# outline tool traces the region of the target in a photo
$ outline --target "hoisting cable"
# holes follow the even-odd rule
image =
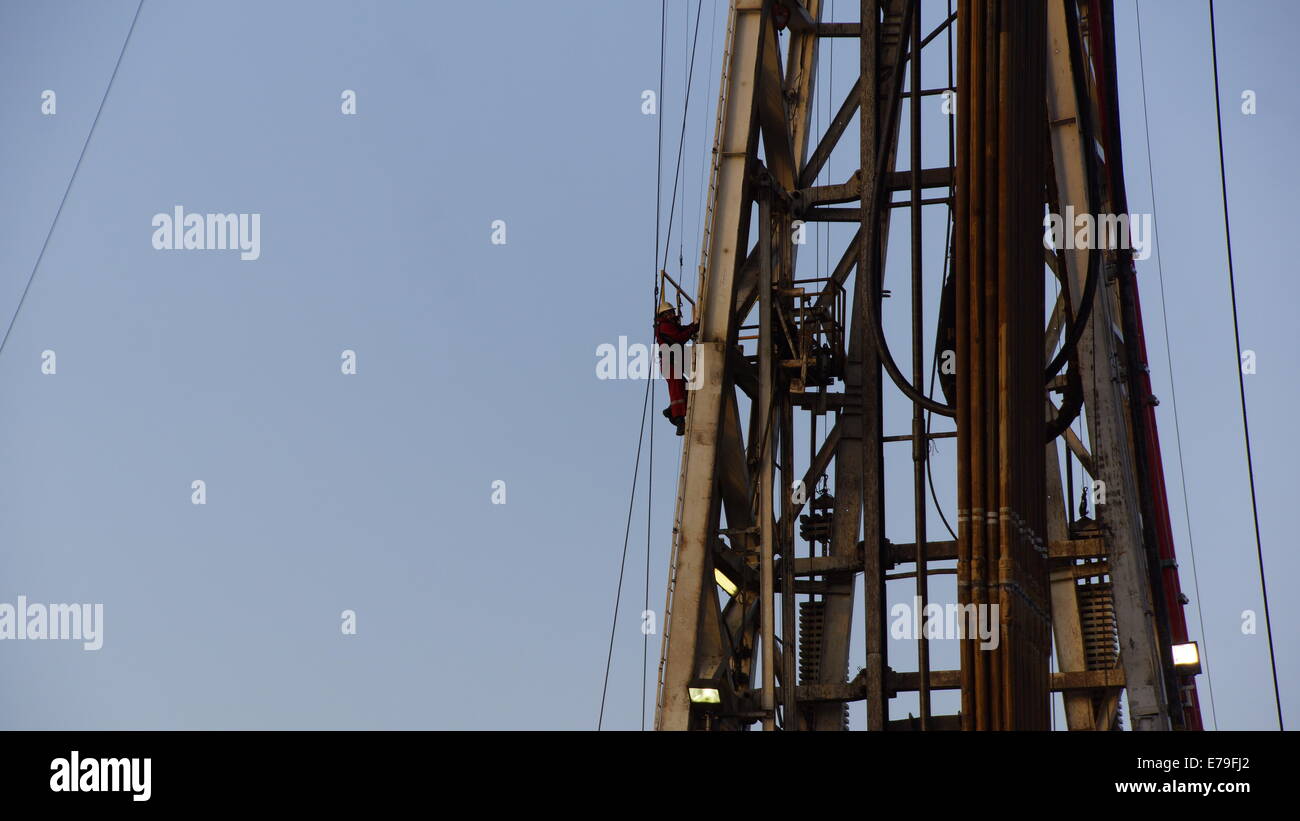
[[[0,352],[2,352],[13,329],[33,283],[41,262],[45,254],[89,145],[120,67],[124,55],[134,30],[144,1],[139,1],[124,41],[80,153],[46,236],[4,335],[0,340]]]
[[[945,232],[945,254],[943,274],[941,278],[941,291],[949,276],[952,246],[954,186],[950,181],[947,205],[947,216]],[[929,487],[931,499],[945,527],[954,541],[958,541],[958,536],[947,519],[939,502],[933,479],[932,469],[933,459],[927,457],[926,464],[927,483]],[[954,89],[954,73],[952,39],[952,0],[948,0],[947,44],[946,49],[947,71],[947,89]],[[948,119],[948,142],[949,166],[955,168],[954,147],[954,127],[955,111]],[[927,397],[932,399],[940,355],[937,344],[932,363],[932,370]],[[930,436],[933,413],[926,411],[926,450],[932,452],[935,448],[934,441]]]
[[[650,430],[647,488],[645,574],[643,605],[643,615],[649,611],[649,595],[653,490],[654,424],[651,419]],[[646,717],[646,695],[648,684],[648,643],[649,635],[643,622],[642,628],[643,638],[642,667],[642,679],[640,695],[641,709],[641,730],[645,731]],[[649,374],[647,380],[652,387],[654,383],[653,374]],[[648,393],[653,398],[653,386]]]
[[[670,201],[670,209],[668,219],[668,230],[664,245],[663,259],[666,264],[670,250],[672,227],[672,223],[675,213],[675,203],[677,198],[678,182],[677,177],[680,173],[686,128],[687,114],[689,110],[690,93],[693,82],[693,70],[698,42],[699,24],[702,7],[702,0],[697,0],[697,7],[694,27],[694,31],[687,77],[686,96],[684,102],[682,122],[676,161],[678,172],[674,179],[674,184]]]
[[[937,497],[932,472],[932,459],[926,458],[926,470],[931,499],[940,518],[954,541],[959,539],[945,515]],[[943,280],[947,279],[952,226],[951,199],[952,195],[950,187],[949,212],[949,219],[946,230],[944,274]],[[936,379],[940,352],[936,349],[932,362],[932,370],[927,397],[932,398]],[[930,436],[931,424],[934,414],[926,411],[926,445],[928,451],[934,448],[933,440]]]
[[[655,293],[652,311],[658,311],[660,261],[658,255],[658,244],[661,216],[663,121],[662,117],[664,77],[666,58],[666,0],[661,0],[661,32],[657,107],[656,214],[654,258]],[[653,490],[653,467],[655,426],[652,419],[650,424],[647,495],[645,580],[643,613],[648,610]],[[646,712],[646,694],[648,683],[648,635],[643,626],[642,679],[639,697],[641,708],[641,731],[645,730]],[[654,376],[652,372],[646,376],[650,384],[648,391],[653,404],[655,391]],[[652,331],[652,350],[657,350],[657,339]],[[662,266],[666,267],[667,251]],[[671,214],[669,220],[669,230],[671,230]]]
[[[1235,346],[1241,410],[1254,530],[1270,662],[1279,730],[1284,730],[1284,726],[1266,583],[1253,464],[1243,372],[1240,361],[1241,346],[1232,252],[1222,123],[1213,0],[1209,0],[1209,9],[1220,175],[1226,250]]]
[[[1212,680],[1209,663],[1208,636],[1205,630],[1195,553],[1194,541],[1184,464],[1180,425],[1176,394],[1176,382],[1171,349],[1162,262],[1158,229],[1156,195],[1154,190],[1153,165],[1151,149],[1140,14],[1140,2],[1135,2],[1136,28],[1144,118],[1149,185],[1152,202],[1153,232],[1155,236],[1155,249],[1167,361],[1170,377],[1171,400],[1179,464],[1180,482],[1183,497],[1194,588],[1196,595],[1196,609],[1205,651],[1202,656],[1210,700],[1212,728],[1217,730],[1217,711],[1215,707]]]
[[[924,409],[948,417],[955,417],[957,408],[935,401],[924,394],[924,385],[915,386],[899,370],[886,340],[883,328],[880,304],[883,295],[882,284],[884,269],[877,272],[858,272],[858,276],[868,276],[868,295],[865,319],[869,333],[868,340],[878,352],[881,364],[899,390],[910,400]],[[885,124],[884,133],[890,133],[899,116],[900,98],[896,97],[889,104],[883,120]],[[882,202],[884,174],[877,174],[870,196],[872,205],[877,207]],[[904,13],[901,30],[909,31],[916,4],[909,3]],[[900,48],[897,63],[894,68],[897,83],[902,83],[904,51]],[[887,156],[886,145],[882,144],[877,150],[876,168],[884,168]]]
[[[684,248],[685,224],[689,203],[686,190],[687,169],[684,164],[678,162],[677,171],[677,179],[680,183],[683,193],[683,208],[678,214],[678,233],[679,251],[678,256],[679,268],[677,278],[678,282],[684,286]],[[690,31],[689,12],[689,7],[687,3],[683,8],[683,43],[689,36]],[[689,99],[689,78],[684,73],[684,99]],[[683,143],[685,135],[689,110],[685,109],[683,113]],[[683,49],[684,71],[688,73],[686,50]]]
[[[711,156],[706,152],[701,159],[699,182],[699,188],[700,192],[698,214],[702,221],[706,218],[706,204],[709,192],[706,173],[711,166]],[[710,58],[708,71],[705,77],[712,77],[714,73],[715,57],[717,34],[717,0],[712,0],[711,11],[711,31],[709,41],[709,54]],[[707,134],[708,117],[709,111],[706,105],[702,110],[701,118],[703,124],[700,131]],[[699,268],[693,281],[693,289],[698,293],[700,286]],[[702,260],[705,249],[703,247],[703,238],[701,234],[701,246],[695,256]]]
[[[642,449],[645,438],[646,419],[655,380],[647,374],[647,385],[644,393],[643,404],[626,525],[606,662],[597,730],[602,728],[610,674],[627,554]],[[662,119],[660,115],[662,99],[666,35],[666,0],[661,0],[661,28],[658,90],[655,97],[657,131],[655,213],[655,229],[652,310],[657,310],[659,294],[659,262],[658,253],[661,217],[662,178]],[[642,709],[642,727],[644,728],[644,700],[646,676],[645,647],[649,635],[643,635],[643,678],[641,691]],[[653,453],[653,425],[651,425],[651,453]]]
[[[667,268],[671,244],[672,227],[679,183],[682,177],[682,159],[689,107],[694,63],[703,0],[698,0],[685,90],[681,127],[675,167],[673,186],[661,260],[658,255],[661,215],[662,145],[662,96],[664,69],[666,58],[666,0],[661,1],[661,39],[659,92],[659,134],[656,202],[655,285],[656,292],[655,311],[658,307],[659,270]],[[650,428],[650,444],[646,536],[645,587],[644,613],[649,611],[650,554],[651,550],[651,518],[653,491],[653,459],[654,425],[652,421]],[[645,704],[648,687],[648,647],[649,633],[643,628],[642,684],[640,697],[642,706],[641,729],[645,730],[646,714]],[[657,338],[653,350],[658,351]],[[678,277],[679,283],[682,278],[680,269]],[[666,289],[663,296],[667,299]]]
[[[634,466],[633,480],[629,504],[623,549],[610,634],[597,730],[601,730],[603,723],[603,715],[605,706],[612,660],[612,653],[621,597],[633,509],[635,498],[640,459],[645,428],[646,414],[649,403],[652,379],[648,379],[643,401],[643,406],[640,427],[641,433],[639,437]]]

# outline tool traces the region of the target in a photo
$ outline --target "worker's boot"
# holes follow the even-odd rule
[[[685,432],[685,417],[677,417],[672,419],[672,420],[676,427],[676,436],[684,436]]]

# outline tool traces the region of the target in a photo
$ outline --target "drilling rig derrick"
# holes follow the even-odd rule
[[[1048,729],[1053,691],[1061,692],[1070,729],[1114,729],[1121,725],[1120,694],[1125,691],[1133,729],[1200,728],[1193,678],[1173,668],[1169,648],[1186,638],[1163,501],[1148,491],[1159,464],[1135,370],[1145,363],[1131,257],[1123,248],[1053,247],[1044,243],[1044,213],[1119,214],[1125,208],[1115,85],[1114,18],[1109,0],[958,0],[862,0],[857,22],[825,21],[823,0],[732,0],[725,43],[696,311],[699,329],[679,480],[656,702],[656,729],[848,729],[848,704],[862,701],[870,730]],[[993,614],[997,642],[962,634],[948,669],[933,669],[930,631],[891,638],[890,595],[904,588],[916,606]],[[955,438],[956,539],[938,540],[927,530],[932,444]],[[820,50],[829,39],[857,51],[858,73],[820,134],[813,132]],[[1088,517],[1074,518],[1061,480],[1063,456],[1107,492]],[[827,235],[840,241],[824,272],[796,273],[807,231],[822,223],[847,223]],[[911,525],[905,543],[885,538],[886,486],[892,498],[910,495]],[[944,252],[935,255],[921,216],[924,208],[948,214]],[[896,361],[886,327],[909,330],[911,359]],[[887,408],[911,406],[907,432],[886,432]],[[925,389],[926,370],[941,362],[941,399]],[[923,164],[923,149],[947,142],[946,160]],[[958,691],[950,712],[935,711],[935,695]],[[910,444],[910,471],[885,453]],[[853,640],[865,647],[858,670],[849,671]],[[893,715],[890,701],[906,696],[908,716]],[[932,431],[933,417],[948,418],[950,430]]]

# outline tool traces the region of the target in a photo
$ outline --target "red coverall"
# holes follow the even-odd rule
[[[668,385],[670,403],[665,415],[675,422],[686,417],[686,382],[682,369],[686,349],[682,347],[679,355],[670,356],[661,354],[660,359],[661,372]],[[656,342],[660,345],[682,345],[691,338],[698,326],[697,322],[683,327],[673,314],[665,314],[657,320],[655,330]]]

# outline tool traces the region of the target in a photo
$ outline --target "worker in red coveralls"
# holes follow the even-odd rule
[[[676,309],[665,300],[660,305],[656,314],[655,337],[660,355],[660,368],[668,386],[670,403],[663,413],[676,427],[678,437],[685,434],[685,417],[687,405],[686,382],[683,370],[685,355],[684,343],[691,339],[698,329],[698,322],[682,326]],[[666,351],[662,346],[674,346]]]

